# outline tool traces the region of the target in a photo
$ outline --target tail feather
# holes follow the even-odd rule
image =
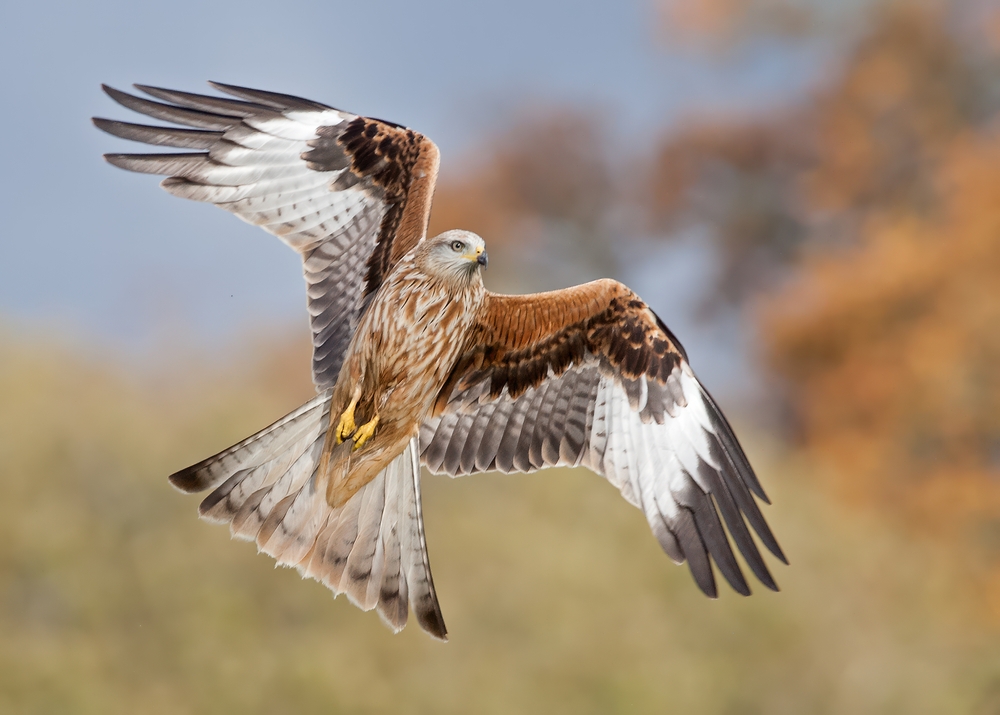
[[[327,518],[326,509],[322,498],[316,498],[315,476],[298,491],[283,498],[268,515],[257,536],[257,543],[260,550],[274,557],[281,565],[296,566],[307,556]]]
[[[338,595],[343,592],[342,581],[347,562],[357,538],[360,510],[364,496],[367,492],[367,486],[341,507],[339,507],[339,519],[328,527],[328,533],[324,531],[323,547],[319,554],[321,559],[320,570],[321,581]]]
[[[329,395],[326,391],[254,435],[211,457],[174,474],[168,478],[174,486],[182,491],[190,493],[213,489],[239,470],[257,466],[286,450],[290,443],[298,439],[329,413]]]
[[[397,633],[405,624],[408,609],[407,598],[408,593],[405,576],[403,570],[399,531],[401,488],[405,483],[403,469],[398,462],[393,462],[386,474],[385,510],[380,526],[379,540],[384,546],[382,578],[379,582],[372,578],[369,582],[368,599],[376,603],[380,616]]]
[[[306,449],[316,436],[308,433],[297,442],[287,447],[275,457],[260,464],[240,471],[224,482],[203,501],[199,509],[201,515],[208,520],[224,523],[232,521],[249,498],[258,491],[270,488],[287,472]]]
[[[399,530],[399,510],[400,492],[398,479],[391,479],[387,482],[386,505],[386,513],[381,525],[380,541],[385,545],[384,566],[381,582],[377,584],[378,589],[376,601],[379,614],[393,630],[398,632],[405,624],[408,613],[408,592],[406,579],[403,569]],[[376,584],[373,578],[369,584],[369,592]]]
[[[379,562],[379,529],[385,509],[385,493],[384,484],[373,484],[371,489],[366,489],[361,501],[358,522],[358,532],[347,561],[340,588],[354,604],[365,610],[370,610],[376,604],[368,598],[368,583],[370,579],[381,583],[382,566]],[[384,482],[384,475],[379,475],[374,482]]]
[[[322,395],[269,427],[227,450],[171,477],[173,484],[186,492],[215,488],[199,507],[203,519],[230,524],[233,537],[256,541],[259,550],[275,558],[279,564],[297,568],[302,575],[322,582],[336,594],[345,593],[350,601],[365,610],[375,609],[394,632],[404,628],[411,605],[421,627],[435,637],[446,641],[446,631],[431,576],[420,507],[418,445],[412,439],[401,454],[341,507],[333,508],[327,503],[325,482],[318,483],[317,469],[329,417],[329,395]]]
[[[409,600],[420,625],[426,632],[441,640],[447,640],[447,631],[437,598],[429,563],[423,526],[419,480],[418,444],[415,437],[400,459],[408,457],[410,461],[409,472],[412,476],[409,485],[402,495],[400,513],[405,515],[401,537],[401,545],[406,572],[406,578],[410,589]]]
[[[288,468],[281,472],[272,465],[269,476],[276,476],[277,480],[254,493],[252,497],[253,506],[249,508],[245,505],[237,514],[231,527],[234,535],[256,540],[263,525],[278,503],[288,495],[297,493],[301,489],[313,478],[316,463],[322,447],[322,437],[314,440],[312,444],[295,459]],[[260,492],[264,492],[260,499],[254,498]]]
[[[230,533],[233,538],[253,542],[259,529],[254,528],[256,520],[255,515],[260,503],[266,495],[269,488],[262,488],[251,495],[243,504],[234,516],[230,526]]]

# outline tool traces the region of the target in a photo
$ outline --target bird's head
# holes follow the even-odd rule
[[[464,280],[468,281],[481,274],[481,270],[486,268],[488,261],[484,240],[476,234],[462,230],[450,230],[426,241],[421,251],[425,270],[432,274],[451,280]]]

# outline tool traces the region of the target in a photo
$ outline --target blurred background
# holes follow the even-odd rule
[[[0,192],[5,225],[0,251],[0,711],[16,713],[472,713],[1000,713],[1000,4],[991,1],[635,0],[624,2],[315,1],[141,4],[109,2],[22,3],[4,9],[0,48],[5,156]],[[632,285],[682,339],[700,376],[730,416],[774,505],[764,509],[792,564],[772,564],[782,592],[708,599],[660,552],[641,515],[593,473],[556,470],[531,476],[425,479],[425,515],[431,559],[452,642],[433,643],[413,624],[397,637],[368,615],[196,519],[197,500],[172,491],[164,477],[259,429],[310,396],[308,333],[298,258],[279,241],[210,207],[180,202],[156,188],[156,180],[113,170],[99,156],[129,146],[92,129],[90,115],[131,118],[98,91],[102,81],[125,89],[133,81],[199,92],[206,78],[282,91],[410,125],[436,140],[444,156],[431,229],[466,228],[483,234],[491,250],[490,289],[519,292],[552,289],[607,274]]]

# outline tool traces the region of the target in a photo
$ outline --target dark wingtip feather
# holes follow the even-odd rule
[[[209,80],[210,85],[222,92],[248,101],[255,102],[280,110],[296,109],[309,110],[328,110],[332,108],[318,102],[291,95],[253,89]]]
[[[696,525],[693,511],[687,507],[683,507],[671,527],[673,533],[683,553],[692,576],[698,586],[707,597],[714,599],[718,597],[717,587],[709,556],[708,549]]]
[[[185,108],[180,106],[151,101],[116,89],[105,84],[101,88],[113,101],[127,108],[150,117],[182,125],[212,130],[223,131],[239,123],[239,117],[231,116]]]
[[[160,100],[199,111],[228,116],[242,118],[261,112],[273,112],[272,108],[263,104],[246,102],[228,98],[216,97],[158,87],[142,84],[134,84],[133,87],[146,94]]]
[[[112,100],[124,106],[128,106],[128,101],[133,97],[125,92],[117,89],[107,84],[102,83],[101,88]]]
[[[134,109],[134,106],[138,103],[150,103],[146,100],[118,89],[106,84],[102,84],[102,90],[113,100],[117,103],[130,109]]]
[[[748,510],[747,517],[755,528],[770,533],[750,494],[740,482],[730,463],[720,451],[721,447],[712,437],[712,453],[723,467],[721,474],[702,460],[699,464],[699,475],[703,482],[709,485],[711,494],[732,538],[747,564],[759,581],[772,590],[776,590],[776,585],[741,515],[739,504],[744,504]]]
[[[768,569],[764,565],[762,568],[751,563],[749,559],[746,560],[750,563],[751,569],[756,577],[764,586],[773,591],[778,591],[779,589],[773,577]]]
[[[695,524],[702,536],[702,540],[726,581],[736,592],[744,596],[751,596],[751,590],[738,564],[711,500],[706,496],[705,501],[708,502],[704,508],[695,510]]]
[[[709,407],[708,411],[709,417],[721,442],[736,464],[740,474],[750,490],[759,498],[767,504],[771,504],[733,430],[715,400],[704,386],[699,384],[701,393]]]
[[[701,393],[709,407],[708,413],[718,439],[723,451],[743,483],[757,497],[767,504],[771,504],[747,458],[733,430],[709,392],[701,385]],[[755,530],[770,552],[784,564],[789,563],[780,546],[760,514],[745,510],[744,512],[750,520]]]
[[[677,494],[678,502],[689,516],[680,523],[677,533],[692,572],[701,587],[700,575],[702,580],[712,579],[712,594],[716,593],[710,560],[713,560],[725,579],[734,590],[744,596],[749,596],[751,592],[734,554],[711,497],[700,489],[688,474],[688,481],[684,489]]]
[[[122,164],[126,163],[124,158],[132,155],[117,154],[115,153],[107,153],[102,155],[104,160],[110,164],[119,168],[127,169],[128,168]]]
[[[710,572],[707,578],[702,571],[692,566],[691,559],[688,559],[689,570],[697,585],[706,597],[714,600],[718,598],[718,592],[716,583],[714,577]]]
[[[95,117],[91,120],[97,128],[113,136],[132,141],[142,142],[150,145],[190,149],[209,149],[216,144],[222,136],[221,132],[176,128],[143,125]]]

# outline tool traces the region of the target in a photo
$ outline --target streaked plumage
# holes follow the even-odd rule
[[[396,631],[405,625],[409,604],[423,629],[444,640],[446,632],[431,576],[420,508],[419,466],[456,477],[490,470],[530,472],[554,465],[585,466],[609,479],[646,517],[663,550],[676,562],[687,561],[697,584],[711,597],[717,595],[711,560],[737,592],[750,594],[726,532],[762,584],[777,589],[751,534],[751,528],[775,557],[785,560],[753,497],[768,501],[729,424],[694,375],[676,338],[641,299],[620,283],[606,279],[556,292],[508,297],[485,291],[480,273],[487,260],[482,239],[463,230],[425,237],[439,161],[436,145],[415,131],[291,96],[214,84],[233,99],[137,86],[157,102],[105,88],[113,100],[140,113],[184,128],[158,127],[95,119],[98,128],[120,137],[186,151],[163,154],[108,154],[108,161],[124,169],[167,176],[161,186],[174,195],[218,205],[280,237],[302,256],[314,344],[313,375],[319,396],[256,435],[170,478],[184,492],[212,490],[199,509],[204,518],[229,524],[234,536],[255,541],[261,550],[380,615]]]

